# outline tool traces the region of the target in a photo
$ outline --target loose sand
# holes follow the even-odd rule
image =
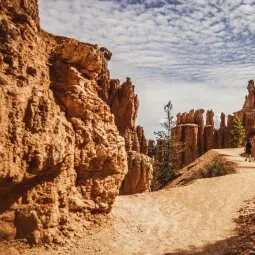
[[[96,230],[85,233],[83,237],[76,238],[67,245],[62,247],[44,249],[46,248],[21,249],[23,254],[103,254],[107,255],[114,254],[126,255],[137,254],[151,254],[155,255],[170,254],[192,254],[198,251],[203,251],[205,246],[214,244],[220,241],[225,240],[235,235],[235,230],[236,226],[233,220],[238,216],[237,212],[243,205],[245,200],[250,199],[255,196],[255,163],[246,162],[240,155],[243,149],[225,149],[216,151],[224,156],[229,160],[237,164],[237,173],[235,174],[207,179],[200,179],[196,180],[189,185],[167,189],[147,194],[143,194],[128,196],[119,196],[116,200],[114,207],[111,213],[109,222]],[[224,247],[219,247],[215,245],[215,249],[209,251],[202,254],[219,254],[224,251]],[[5,254],[16,254],[17,250],[10,251],[6,247]]]

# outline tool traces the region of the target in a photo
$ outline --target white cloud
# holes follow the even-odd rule
[[[113,78],[118,78],[125,80],[126,75],[132,77],[138,93],[140,101],[139,123],[144,126],[147,134],[151,136],[156,128],[163,113],[163,106],[170,99],[172,100],[176,111],[188,111],[192,108],[213,108],[218,114],[222,111],[229,113],[240,109],[243,103],[246,85],[248,80],[253,78],[255,57],[254,43],[255,39],[255,0],[201,0],[197,1],[175,0],[74,0],[40,0],[40,10],[42,27],[55,34],[64,35],[93,43],[99,44],[110,49],[113,53],[113,58],[109,65]]]

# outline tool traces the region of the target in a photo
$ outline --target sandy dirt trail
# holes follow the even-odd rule
[[[200,179],[195,181],[190,185],[158,191],[148,194],[143,194],[128,196],[121,196],[117,198],[112,213],[112,221],[108,229],[104,228],[88,237],[81,238],[66,254],[118,254],[122,255],[141,254],[183,254],[177,252],[184,251],[194,252],[201,250],[205,246],[230,237],[235,235],[235,224],[233,219],[237,217],[237,210],[242,207],[245,200],[250,199],[255,195],[255,162],[245,162],[243,157],[239,156],[243,149],[225,149],[217,151],[225,155],[227,159],[236,163],[238,167],[236,174],[207,179]],[[46,251],[42,254],[63,254],[59,251]],[[209,253],[202,254],[218,254],[216,250]],[[30,254],[34,254],[32,250]]]

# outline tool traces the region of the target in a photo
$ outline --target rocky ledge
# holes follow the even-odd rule
[[[111,209],[128,169],[127,151],[134,151],[129,157],[134,161],[134,154],[146,153],[146,141],[141,128],[135,128],[138,100],[134,93],[134,88],[129,79],[125,84],[116,87],[110,77],[107,64],[111,57],[111,52],[104,48],[86,43],[82,43],[72,39],[51,35],[40,29],[37,0],[7,0],[0,3],[0,101],[1,105],[0,118],[0,239],[26,238],[30,243],[52,242],[66,230],[73,217],[77,220],[81,217],[89,219],[91,215],[108,213]],[[146,155],[138,157],[138,161],[150,164],[150,160]],[[148,184],[143,190],[139,183],[139,193],[148,190]],[[137,172],[141,172],[139,167],[143,167],[145,163],[137,164]],[[150,172],[147,178],[140,179],[145,182],[150,182]],[[152,171],[151,164],[146,169]],[[131,192],[138,192],[136,188]]]

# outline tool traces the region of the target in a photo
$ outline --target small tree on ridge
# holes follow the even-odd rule
[[[243,143],[243,141],[245,137],[245,130],[241,121],[237,118],[235,118],[232,122],[231,124],[229,133],[230,137],[230,145],[233,147],[241,147]]]
[[[157,177],[156,175],[157,180],[161,186],[163,186],[176,177],[177,169],[178,171],[177,165],[177,161],[179,154],[182,150],[182,143],[178,142],[176,137],[171,130],[175,127],[174,117],[172,113],[173,106],[170,100],[164,107],[165,116],[165,120],[160,124],[164,129],[153,133],[156,135],[157,145],[156,154]]]

